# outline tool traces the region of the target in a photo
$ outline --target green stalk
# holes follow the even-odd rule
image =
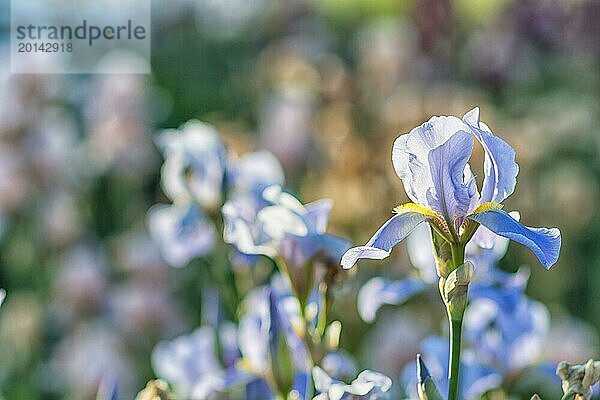
[[[449,373],[449,377],[448,400],[457,400],[458,398],[459,379],[460,365],[461,341],[462,319],[458,320],[453,320],[449,314],[450,332],[450,350]]]
[[[467,301],[466,293],[460,296],[453,296],[447,301],[446,306],[449,320],[450,334],[450,339],[449,375],[448,400],[458,400],[460,366],[462,323]],[[464,259],[465,245],[452,244],[451,249],[452,261],[451,272],[455,270],[464,263]]]
[[[451,246],[452,262],[452,268],[450,272],[457,268],[461,265],[464,264],[464,258],[465,246],[463,245],[458,245],[452,244]]]

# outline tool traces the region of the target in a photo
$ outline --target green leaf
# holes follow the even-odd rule
[[[417,368],[418,388],[418,392],[420,400],[443,400],[435,382],[431,376],[420,354],[417,354]]]

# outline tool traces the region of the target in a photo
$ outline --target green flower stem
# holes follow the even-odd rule
[[[457,268],[464,263],[464,259],[465,247],[464,245],[456,245],[452,244],[451,246],[452,262],[452,268],[450,272],[455,269]]]
[[[447,311],[449,320],[450,334],[449,380],[448,395],[447,400],[458,400],[459,378],[460,370],[462,322],[467,303],[466,291],[463,295],[453,296],[449,298],[445,297]],[[464,264],[465,245],[451,244],[451,251],[452,259],[451,272],[455,270],[460,266]]]
[[[461,342],[462,319],[458,320],[453,320],[450,316],[449,320],[450,326],[450,350],[449,373],[449,377],[448,400],[454,400],[458,399],[459,378],[460,366]]]

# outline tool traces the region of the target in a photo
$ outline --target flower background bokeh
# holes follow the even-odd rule
[[[100,381],[109,372],[119,376],[124,398],[131,398],[153,375],[150,354],[157,342],[193,331],[210,308],[209,266],[218,268],[219,259],[194,258],[186,268],[168,267],[147,230],[147,212],[154,204],[171,202],[159,184],[161,153],[154,143],[160,129],[178,127],[193,118],[214,124],[229,148],[241,154],[260,149],[270,150],[283,164],[287,185],[305,203],[322,198],[333,199],[328,231],[361,244],[390,216],[392,206],[409,201],[391,167],[390,152],[394,139],[434,115],[462,115],[477,104],[495,133],[515,148],[520,169],[515,195],[506,200],[506,210],[520,210],[531,226],[559,226],[563,236],[561,257],[550,273],[537,266],[535,257],[523,247],[512,243],[498,266],[511,273],[532,264],[527,294],[548,308],[551,322],[541,353],[546,361],[582,362],[599,356],[600,282],[600,60],[599,2],[593,0],[557,1],[546,0],[426,1],[313,0],[275,1],[156,0],[152,12],[152,75],[10,75],[7,61],[0,64],[0,286],[8,292],[0,312],[0,392],[8,399],[93,399]],[[434,313],[427,295],[399,307],[382,307],[374,324],[363,323],[356,308],[359,289],[375,274],[392,279],[404,277],[413,269],[404,243],[381,263],[365,263],[336,288],[332,314],[343,323],[342,345],[359,359],[361,368],[372,368],[396,379],[430,335],[442,332],[443,308]],[[1,60],[8,60],[8,12],[4,1],[0,15]],[[473,165],[482,165],[483,152],[476,146]]]

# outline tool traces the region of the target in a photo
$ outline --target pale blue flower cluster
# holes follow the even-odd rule
[[[164,259],[173,267],[183,267],[193,258],[203,256],[211,252],[215,243],[217,232],[214,222],[208,216],[217,213],[223,203],[224,197],[229,193],[234,193],[238,196],[258,196],[260,189],[272,184],[284,184],[283,172],[278,162],[270,153],[262,151],[247,154],[239,158],[228,152],[218,133],[214,127],[198,121],[189,121],[178,130],[166,130],[158,136],[156,142],[165,159],[161,172],[161,185],[164,193],[173,203],[168,205],[162,204],[154,206],[148,213],[148,228],[159,246]]]
[[[314,394],[313,386],[318,393],[317,399],[365,398],[372,399],[383,398],[391,385],[391,380],[383,375],[365,370],[350,385],[341,381],[352,379],[356,371],[355,363],[350,356],[340,350],[329,351],[322,359],[319,366],[314,365],[311,354],[303,338],[306,334],[300,303],[296,297],[291,294],[283,276],[276,274],[268,285],[253,289],[246,297],[240,307],[241,316],[237,325],[223,320],[218,328],[205,324],[191,334],[160,343],[153,352],[153,365],[157,375],[170,383],[180,398],[205,399],[223,393],[242,393],[242,398],[253,399],[270,399],[282,394],[282,387],[294,399],[312,399]]]
[[[153,206],[148,215],[149,228],[165,260],[173,266],[184,266],[194,259],[225,248],[232,263],[231,273],[251,273],[242,277],[257,284],[254,268],[238,269],[236,263],[252,268],[262,256],[278,269],[267,280],[245,290],[238,288],[239,305],[234,316],[218,313],[190,334],[160,343],[153,352],[152,363],[157,376],[168,382],[178,398],[201,399],[214,398],[227,393],[247,399],[269,399],[283,397],[293,399],[317,399],[383,398],[391,386],[391,380],[379,373],[364,371],[357,376],[356,363],[349,354],[338,348],[341,323],[328,321],[326,315],[333,277],[340,272],[339,260],[350,247],[349,241],[326,233],[332,203],[328,198],[303,205],[294,195],[283,189],[284,178],[281,166],[271,153],[259,151],[237,157],[227,150],[214,127],[193,120],[178,130],[165,131],[156,140],[165,158],[161,178],[162,189],[173,204]],[[229,247],[217,247],[217,226],[223,227],[223,240]],[[207,310],[214,297],[204,301]]]

